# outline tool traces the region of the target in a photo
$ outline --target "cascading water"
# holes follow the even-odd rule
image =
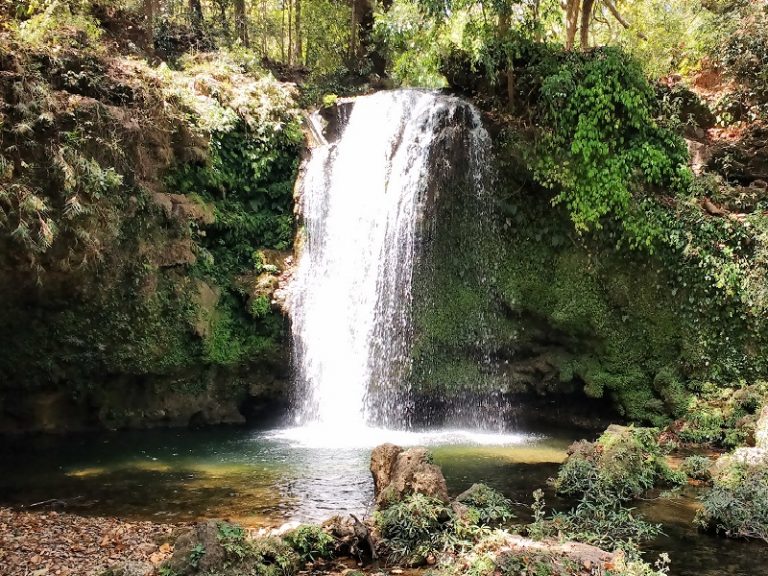
[[[379,93],[356,99],[338,141],[316,147],[306,166],[301,192],[301,206],[305,224],[303,247],[289,291],[289,307],[292,318],[294,365],[298,391],[296,418],[298,425],[349,437],[375,426],[401,429],[407,416],[407,392],[412,338],[411,315],[411,292],[414,268],[418,261],[421,239],[429,234],[431,208],[454,173],[481,195],[490,156],[490,140],[476,109],[458,98],[427,91],[403,90]]]

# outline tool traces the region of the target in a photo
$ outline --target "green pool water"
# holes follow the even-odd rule
[[[131,519],[150,519],[160,521],[187,521],[205,518],[225,518],[251,526],[277,526],[290,521],[320,521],[336,513],[369,514],[373,488],[368,466],[371,447],[388,436],[383,430],[368,442],[345,441],[327,449],[282,431],[258,431],[242,429],[214,429],[197,431],[143,431],[60,437],[39,437],[7,442],[0,448],[0,504],[22,507],[54,499],[66,504],[63,510],[90,515],[115,515]],[[451,493],[457,494],[476,482],[484,482],[500,490],[517,503],[520,520],[527,519],[532,490],[544,486],[566,456],[567,445],[584,434],[571,430],[548,430],[544,433],[500,436],[440,432],[420,435],[392,434],[396,443],[430,444],[436,463],[442,467]],[[659,499],[642,503],[640,510],[652,521],[664,523],[665,536],[648,546],[650,552],[670,552],[673,576],[768,576],[768,545],[725,540],[699,533],[691,523],[696,507],[696,493],[688,491],[673,500]],[[547,490],[547,504],[553,507],[566,505]],[[353,433],[347,440],[357,440]]]

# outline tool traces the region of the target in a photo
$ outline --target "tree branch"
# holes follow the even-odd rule
[[[631,27],[630,23],[626,21],[616,7],[612,0],[603,0],[604,5],[606,6],[618,22],[626,29],[630,29]],[[638,32],[638,36],[643,40],[647,40],[646,36],[640,32]]]

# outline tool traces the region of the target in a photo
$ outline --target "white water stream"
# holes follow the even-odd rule
[[[412,336],[411,315],[413,269],[419,255],[419,240],[425,225],[425,203],[441,191],[429,188],[436,170],[448,170],[451,158],[465,158],[475,186],[480,189],[490,153],[490,140],[476,109],[458,98],[425,91],[399,90],[357,98],[338,142],[316,146],[307,165],[301,191],[301,206],[305,224],[304,242],[290,291],[295,376],[297,384],[296,428],[279,433],[304,445],[332,446],[371,446],[383,441],[398,441],[404,444],[442,442],[449,438],[474,443],[518,443],[522,436],[442,430],[435,438],[392,431],[403,428],[408,409],[408,382]],[[435,148],[461,145],[459,152]]]

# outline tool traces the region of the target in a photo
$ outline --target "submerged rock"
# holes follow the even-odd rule
[[[435,498],[444,502],[449,502],[446,481],[440,468],[431,462],[431,455],[426,448],[411,448],[406,450],[391,444],[383,444],[373,450],[371,458],[371,470],[374,480],[374,491],[377,505],[382,506],[397,501],[410,494],[421,494]]]

